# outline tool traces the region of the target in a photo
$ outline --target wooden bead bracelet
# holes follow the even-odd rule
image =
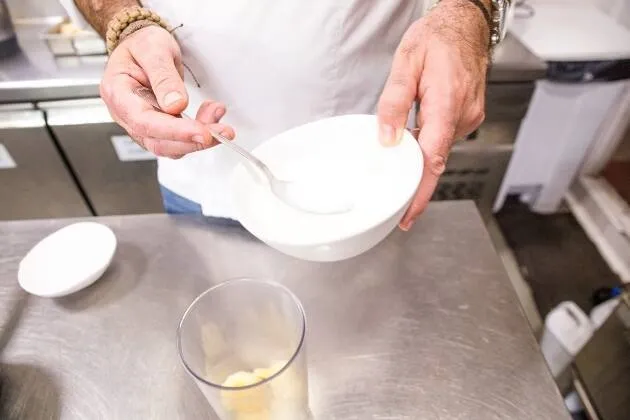
[[[158,15],[148,9],[138,6],[133,6],[121,10],[111,19],[107,26],[106,37],[107,53],[111,54],[114,49],[127,37],[133,33],[147,26],[160,26],[166,30],[170,31],[168,23]]]

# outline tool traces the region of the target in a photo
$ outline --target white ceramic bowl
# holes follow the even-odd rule
[[[409,132],[405,130],[401,144],[395,147],[383,147],[378,140],[378,126],[376,117],[371,115],[348,115],[324,119],[286,131],[268,140],[255,149],[253,153],[267,163],[277,177],[286,180],[295,180],[306,175],[312,177],[313,172],[327,176],[335,176],[352,185],[354,208],[345,214],[320,215],[301,212],[281,202],[245,163],[238,164],[232,175],[235,209],[239,220],[248,231],[269,245],[286,254],[302,259],[316,261],[335,261],[350,258],[365,252],[380,242],[397,226],[415,193],[421,179],[423,168],[422,152],[417,142]]]
[[[31,249],[19,264],[18,279],[20,286],[29,293],[44,297],[59,297],[73,293],[90,285],[100,278],[111,262],[117,245],[116,237],[109,227],[95,222],[79,222],[64,227],[43,239]]]

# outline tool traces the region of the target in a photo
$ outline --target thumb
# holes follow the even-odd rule
[[[409,54],[397,52],[394,58],[391,71],[378,103],[379,137],[382,144],[388,146],[392,146],[398,144],[402,137],[403,130],[406,126],[411,109],[417,96],[419,80],[418,79],[419,71],[415,71]]]
[[[179,114],[185,110],[188,104],[188,96],[182,79],[172,61],[162,67],[157,67],[151,68],[147,73],[151,86],[162,109],[171,114]]]
[[[184,111],[188,104],[188,97],[183,80],[176,67],[175,58],[171,52],[166,48],[162,49],[152,48],[151,49],[139,54],[136,58],[148,77],[151,87],[154,92],[160,106],[164,111],[174,115],[179,114]]]

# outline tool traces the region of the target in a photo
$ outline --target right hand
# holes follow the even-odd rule
[[[195,121],[176,117],[185,110],[188,104],[188,97],[183,80],[183,68],[180,48],[171,34],[162,28],[155,26],[149,26],[137,31],[120,43],[110,56],[100,88],[100,92],[114,120],[125,129],[138,144],[158,156],[163,156],[177,159],[187,154],[207,148],[217,144],[210,134],[209,128],[231,139],[235,136],[233,128],[218,123],[227,110],[223,104],[212,101],[206,101],[200,106]],[[133,89],[140,86],[150,87],[154,92],[163,112],[157,111],[145,101],[133,93]]]

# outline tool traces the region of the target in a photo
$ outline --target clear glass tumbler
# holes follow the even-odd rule
[[[178,347],[182,362],[221,420],[299,420],[311,418],[308,403],[308,379],[306,357],[306,321],[303,307],[295,295],[285,287],[272,282],[249,279],[237,279],[225,282],[211,288],[195,299],[184,314],[178,329]]]

